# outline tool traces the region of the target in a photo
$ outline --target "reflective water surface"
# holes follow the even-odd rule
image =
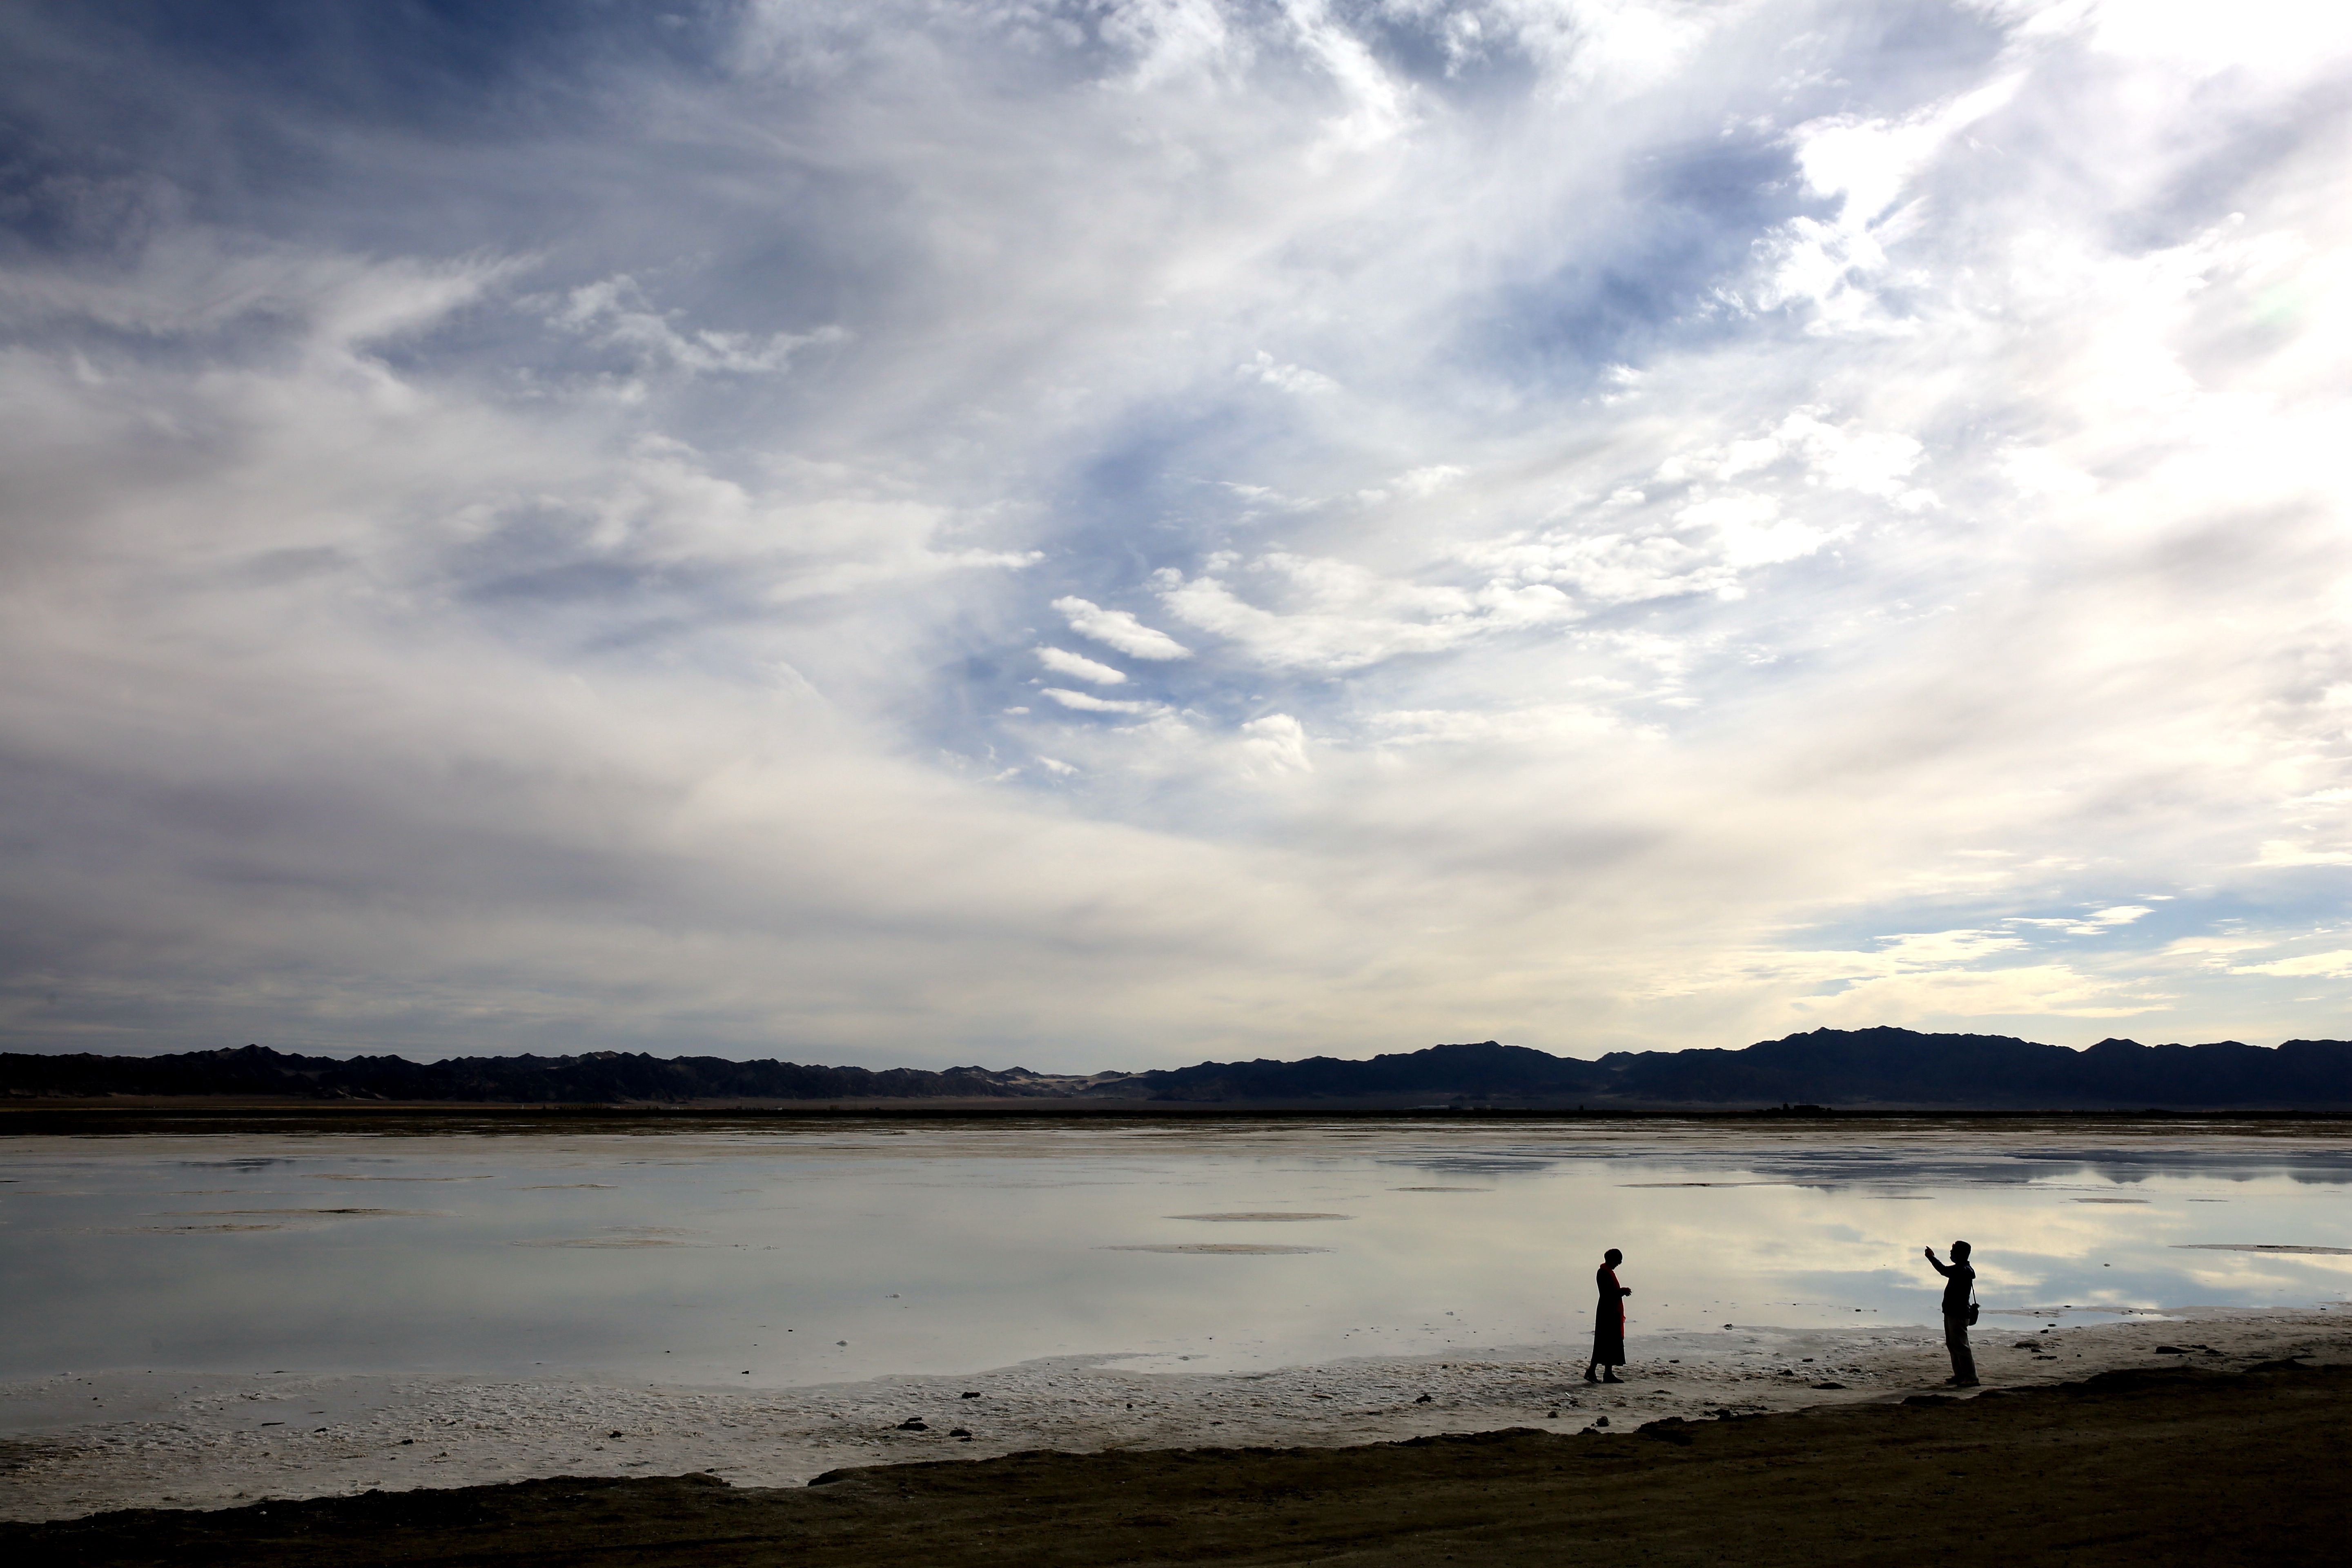
[[[1137,1368],[1225,1371],[1353,1356],[1570,1342],[1589,1331],[1592,1270],[1605,1247],[1623,1249],[1633,1331],[1928,1322],[1939,1286],[1919,1250],[1970,1239],[1990,1321],[2074,1321],[2169,1307],[2341,1303],[2352,1284],[2352,1138],[2346,1128],[2232,1123],[788,1123],[647,1131],[18,1138],[0,1142],[0,1377],[100,1370],[551,1372],[743,1387],[978,1369],[1054,1354],[1125,1354]]]

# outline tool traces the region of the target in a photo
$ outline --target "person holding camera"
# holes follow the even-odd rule
[[[1939,1261],[1933,1247],[1925,1248],[1926,1258],[1946,1280],[1942,1297],[1942,1311],[1946,1343],[1954,1371],[1948,1383],[1956,1387],[1976,1387],[1979,1382],[1967,1333],[1979,1313],[1973,1298],[1975,1271],[1969,1260],[1972,1250],[1969,1242],[1958,1239],[1950,1245],[1951,1264]]]

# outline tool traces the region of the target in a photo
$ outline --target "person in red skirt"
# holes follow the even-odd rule
[[[1623,1260],[1622,1251],[1612,1247],[1605,1253],[1603,1263],[1595,1274],[1599,1295],[1592,1355],[1583,1374],[1588,1383],[1622,1383],[1614,1369],[1625,1363],[1623,1299],[1631,1295],[1631,1289],[1619,1284],[1615,1270]],[[1607,1369],[1598,1376],[1596,1369]]]

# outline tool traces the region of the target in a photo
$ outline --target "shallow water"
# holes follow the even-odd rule
[[[0,1145],[0,1378],[115,1370],[545,1373],[751,1387],[982,1369],[1048,1355],[1113,1354],[1135,1369],[1213,1371],[1577,1340],[1590,1331],[1592,1270],[1603,1247],[1622,1247],[1633,1334],[1747,1325],[1875,1327],[1931,1321],[1939,1285],[1919,1250],[1971,1239],[1989,1322],[2031,1327],[2191,1305],[2302,1307],[2343,1300],[2352,1284],[2352,1144],[2338,1129],[2296,1136],[2237,1123],[2121,1125],[1581,1123],[1491,1125],[1395,1123],[760,1125],[735,1130],[373,1136],[341,1133],[7,1140]]]

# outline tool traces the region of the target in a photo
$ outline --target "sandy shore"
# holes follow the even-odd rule
[[[2207,1363],[2109,1372],[2073,1382],[1956,1398],[1932,1394],[1759,1415],[1557,1433],[1520,1428],[1345,1447],[1144,1449],[1082,1455],[1031,1452],[971,1462],[931,1461],[849,1468],[803,1488],[745,1488],[704,1474],[644,1479],[572,1478],[194,1510],[131,1510],[47,1524],[0,1524],[0,1552],[40,1567],[447,1568],[494,1562],[518,1568],[625,1561],[635,1568],[856,1568],[909,1562],[942,1568],[1334,1563],[1372,1568],[1562,1568],[1641,1563],[1799,1568],[1964,1559],[2095,1568],[2340,1564],[2352,1523],[2352,1367],[2281,1360],[2219,1372]]]
[[[131,1508],[215,1509],[257,1501],[493,1484],[554,1476],[620,1478],[707,1473],[740,1487],[793,1487],[835,1469],[1045,1450],[1076,1453],[1229,1447],[1337,1447],[1515,1427],[1570,1435],[1594,1426],[1620,1432],[1671,1415],[1688,1419],[1897,1400],[1938,1385],[1947,1370],[1936,1334],[1920,1328],[1830,1332],[1738,1327],[1634,1341],[1623,1387],[1584,1384],[1576,1347],[1517,1347],[1409,1359],[1364,1359],[1242,1375],[1129,1372],[1115,1356],[1036,1362],[958,1378],[896,1377],[826,1386],[762,1391],[612,1386],[574,1380],[497,1381],[285,1374],[236,1378],[129,1373],[30,1381],[0,1388],[0,1519],[40,1521]],[[2188,1365],[2226,1370],[2294,1355],[2352,1363],[2352,1308],[2305,1312],[2196,1310],[2045,1332],[2046,1318],[1989,1319],[1976,1337],[1987,1387],[2027,1389],[2120,1369]]]

